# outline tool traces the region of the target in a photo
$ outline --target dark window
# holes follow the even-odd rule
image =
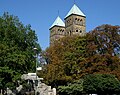
[[[81,18],[80,23],[80,25],[83,25],[83,20]]]
[[[81,29],[80,32],[81,33],[82,33]]]
[[[66,33],[69,35],[69,32]]]
[[[71,33],[72,33],[70,29],[70,35],[71,37]]]
[[[75,31],[78,32],[78,30]]]

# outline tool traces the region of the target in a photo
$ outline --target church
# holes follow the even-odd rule
[[[50,45],[53,45],[54,41],[55,41],[63,37],[67,36],[71,36],[75,35],[84,36],[86,33],[86,17],[85,15],[75,3],[70,10],[64,18],[64,21],[62,21],[62,19],[58,16],[52,25],[49,30],[50,30]]]

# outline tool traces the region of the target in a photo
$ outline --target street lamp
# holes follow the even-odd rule
[[[38,49],[36,48],[34,48],[35,55],[36,63],[35,61],[36,65],[36,71],[34,72],[36,72],[35,85],[35,95],[37,95],[37,56],[38,58],[37,53]]]

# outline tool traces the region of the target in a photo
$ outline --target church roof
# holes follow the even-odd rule
[[[50,28],[54,27],[55,26],[61,26],[65,27],[65,24],[64,23],[59,16],[58,16]]]
[[[70,11],[68,13],[65,18],[66,18],[72,14],[80,15],[81,16],[85,16],[83,12],[75,5],[77,4],[74,4]]]

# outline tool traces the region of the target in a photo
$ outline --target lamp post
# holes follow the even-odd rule
[[[36,69],[35,74],[36,72],[35,84],[35,95],[37,95],[37,50],[39,49],[35,48],[34,49],[35,55],[35,59]]]

